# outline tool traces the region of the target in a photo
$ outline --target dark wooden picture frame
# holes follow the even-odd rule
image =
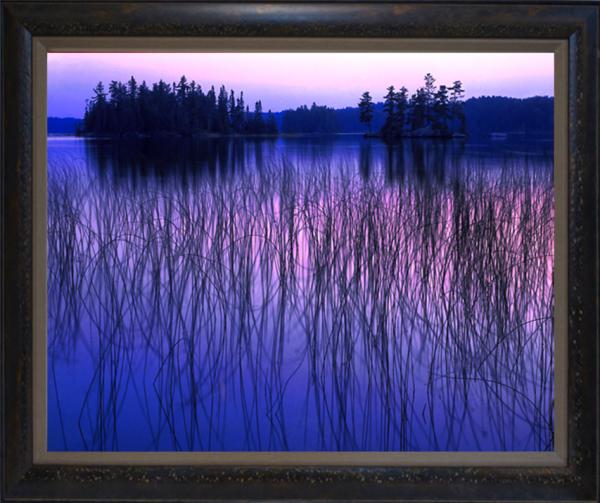
[[[247,499],[394,500],[596,500],[598,496],[598,318],[600,311],[598,264],[598,26],[600,10],[598,4],[581,2],[565,5],[554,2],[517,3],[359,2],[178,2],[7,1],[2,5],[2,189],[2,289],[1,402],[2,497],[8,501],[134,500],[139,501]],[[568,437],[567,466],[550,467],[478,467],[242,466],[40,465],[34,463],[33,299],[34,295],[33,254],[34,46],[36,37],[265,37],[424,38],[568,40]]]

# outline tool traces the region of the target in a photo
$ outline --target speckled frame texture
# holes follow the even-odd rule
[[[1,501],[216,501],[220,500],[421,501],[441,500],[448,501],[598,501],[598,343],[600,306],[598,236],[599,193],[598,146],[599,119],[598,106],[599,23],[600,7],[597,2],[542,1],[485,3],[476,1],[371,2],[355,1],[256,2],[134,1],[6,1],[1,5],[2,77],[0,81],[2,102],[0,196],[1,291],[0,398]],[[566,467],[524,468],[478,467],[291,467],[114,466],[34,465],[33,460],[32,300],[33,294],[32,265],[33,79],[32,75],[33,37],[40,36],[342,37],[568,39],[569,51],[568,112],[568,362],[568,461]]]

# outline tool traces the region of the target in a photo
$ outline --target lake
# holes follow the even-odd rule
[[[553,449],[553,288],[554,206],[552,141],[542,140],[406,140],[394,146],[353,134],[327,137],[172,139],[126,141],[55,137],[48,139],[48,448],[52,451],[290,451],[541,451]]]

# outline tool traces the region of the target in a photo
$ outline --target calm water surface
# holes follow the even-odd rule
[[[350,450],[551,450],[553,446],[553,288],[554,204],[551,142],[407,141],[393,148],[354,136],[270,140],[120,141],[50,138],[48,142],[48,441],[50,450],[209,450],[213,451]]]

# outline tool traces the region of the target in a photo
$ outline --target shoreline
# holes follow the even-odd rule
[[[72,138],[94,140],[128,141],[145,140],[167,141],[172,140],[207,140],[230,139],[267,140],[313,138],[359,138],[363,140],[378,140],[387,145],[399,144],[407,140],[413,141],[418,140],[434,140],[447,141],[451,140],[468,141],[490,141],[496,144],[514,140],[520,141],[525,140],[539,141],[540,139],[549,140],[553,139],[552,135],[516,132],[512,132],[481,135],[436,135],[406,134],[395,138],[387,139],[378,133],[364,133],[360,132],[350,133],[284,133],[276,135],[268,134],[230,134],[226,135],[213,133],[209,134],[195,135],[164,134],[124,135],[100,135],[65,133],[48,133],[46,138]]]
[[[136,140],[203,139],[257,139],[302,138],[345,137],[359,137],[362,139],[378,139],[385,143],[395,143],[407,139],[436,139],[440,140],[457,139],[467,139],[468,135],[422,135],[416,134],[412,135],[408,134],[392,139],[387,139],[380,134],[376,133],[371,134],[360,132],[342,132],[340,133],[291,133],[269,134],[225,134],[213,133],[186,135],[175,133],[137,134],[125,134],[121,135],[61,133],[48,133],[47,137],[66,137],[97,140]]]

